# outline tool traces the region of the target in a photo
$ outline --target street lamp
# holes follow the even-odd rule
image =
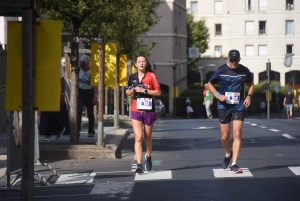
[[[176,79],[175,75],[177,64],[179,60],[170,60],[169,62],[173,69],[173,114],[175,119],[176,117],[176,84],[175,77]]]
[[[198,69],[199,69],[200,77],[201,86],[203,87],[203,77],[206,70],[207,69],[203,66],[199,66]]]

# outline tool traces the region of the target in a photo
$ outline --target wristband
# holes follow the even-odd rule
[[[215,92],[214,94],[215,98],[217,98],[218,100],[218,98],[221,94],[219,92]]]

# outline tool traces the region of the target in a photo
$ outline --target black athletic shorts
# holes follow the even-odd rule
[[[244,119],[246,111],[244,110],[218,110],[219,120],[221,124],[225,124],[229,123],[233,120],[239,120],[244,121]]]

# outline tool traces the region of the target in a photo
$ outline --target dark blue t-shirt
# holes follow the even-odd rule
[[[293,94],[288,95],[290,94],[286,94],[285,97],[286,98],[286,102],[284,103],[289,104],[293,104],[292,99],[293,101],[294,97]]]
[[[238,68],[234,69],[229,68],[227,64],[223,64],[225,65],[220,66],[214,73],[210,79],[209,82],[214,83],[212,84],[219,83],[220,85],[220,89],[219,93],[223,95],[227,92],[235,92],[239,93],[239,100],[237,104],[229,104],[225,102],[218,101],[218,109],[235,110],[244,110],[245,106],[243,105],[244,99],[244,87],[245,83],[251,83],[253,82],[253,78],[248,68],[240,64],[239,64]]]

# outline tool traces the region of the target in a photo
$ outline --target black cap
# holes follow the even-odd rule
[[[229,60],[239,60],[240,58],[240,54],[238,50],[232,49],[234,50],[231,50],[229,51],[228,56]]]

